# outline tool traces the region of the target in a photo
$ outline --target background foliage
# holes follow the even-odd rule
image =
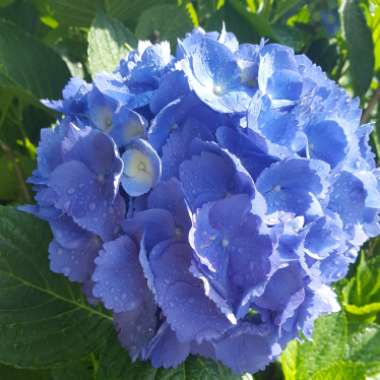
[[[359,97],[364,111],[362,121],[376,124],[370,140],[378,159],[380,155],[380,2],[376,0],[217,0],[180,1],[170,0],[0,0],[0,205],[0,332],[0,379],[5,380],[75,380],[104,380],[143,379],[169,380],[210,379],[232,380],[240,378],[216,363],[194,357],[175,370],[157,370],[144,363],[131,363],[126,352],[120,348],[113,333],[112,319],[104,310],[87,304],[79,289],[48,270],[47,249],[51,234],[46,224],[15,210],[14,205],[31,201],[31,191],[25,181],[34,166],[40,129],[53,123],[56,116],[38,102],[42,98],[59,98],[62,88],[71,75],[90,79],[95,72],[113,69],[120,58],[137,45],[137,39],[169,40],[174,47],[176,40],[194,27],[201,26],[208,30],[220,29],[224,20],[228,30],[234,32],[241,42],[259,42],[261,37],[291,46],[298,52],[307,54],[352,95]],[[279,360],[254,377],[258,380],[380,379],[380,240],[368,242],[361,253],[359,262],[351,268],[349,277],[336,285],[343,311],[317,320],[313,342],[292,342]],[[248,373],[242,378],[253,379]]]

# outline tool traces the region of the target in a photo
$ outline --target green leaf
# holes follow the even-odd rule
[[[102,346],[105,338],[113,331],[112,318],[99,309],[91,307],[87,304],[80,288],[69,283],[63,276],[54,274],[49,270],[47,248],[52,236],[47,224],[27,214],[18,211],[10,207],[0,207],[0,337],[0,362],[28,368],[41,368],[79,359]]]
[[[199,380],[197,379],[206,380],[211,380],[215,379],[222,380],[235,380],[243,378],[244,380],[248,380],[253,378],[247,374],[243,376],[234,375],[231,371],[223,366],[219,363],[215,361],[198,357],[190,357],[184,364],[186,370],[186,374],[183,379]]]
[[[380,326],[374,324],[358,323],[349,323],[344,311],[319,318],[316,322],[312,340],[302,343],[295,341],[290,342],[280,359],[284,375],[286,380],[327,380],[331,379],[352,380],[364,380],[366,375],[373,374],[380,370]]]
[[[174,369],[153,368],[149,362],[143,362],[139,361],[132,363],[129,358],[126,350],[122,348],[115,337],[112,337],[104,348],[100,353],[99,362],[98,380],[138,380],[142,379],[147,380],[212,380],[216,379],[221,380],[253,380],[250,375],[239,376],[232,374],[230,370],[226,368],[217,362],[210,360],[197,357],[189,357],[186,362]]]
[[[97,0],[44,0],[45,5],[49,10],[57,21],[61,24],[69,26],[74,26],[85,27],[90,25],[96,13],[97,5]]]
[[[372,36],[374,44],[375,64],[375,70],[379,70],[380,68],[380,6],[375,7],[375,11],[371,14],[370,19],[370,25],[372,32]]]
[[[95,369],[93,364],[89,358],[86,359],[79,362],[75,362],[63,367],[54,368],[51,370],[52,380],[92,380],[96,379],[95,374]]]
[[[130,28],[135,28],[138,20],[143,11],[153,6],[160,4],[166,4],[174,2],[171,0],[130,0],[126,1],[120,0],[105,0],[106,13],[113,17],[117,18],[122,21],[126,23]]]
[[[343,34],[348,52],[348,58],[350,66],[350,73],[354,94],[360,96],[364,95],[369,87],[373,76],[374,60],[373,44],[371,32],[368,26],[364,15],[358,0],[344,0],[341,9],[341,19]]]
[[[362,252],[356,271],[355,276],[351,278],[343,288],[342,291],[342,302],[346,311],[350,314],[367,318],[373,317],[380,312],[380,255],[367,260],[364,254]]]
[[[19,369],[4,365],[0,364],[0,379],[3,380],[51,380],[50,373],[48,370],[31,370]]]
[[[278,24],[273,26],[272,29],[273,35],[277,42],[292,47],[296,52],[300,51],[305,46],[306,42],[307,35],[301,30],[294,26],[292,27],[287,26]]]
[[[364,380],[366,371],[365,366],[361,363],[354,363],[347,361],[340,361],[328,367],[318,371],[312,376],[311,380]]]
[[[349,339],[349,355],[350,359],[357,362],[361,362],[366,364],[367,371],[373,372],[380,372],[380,326],[376,324],[360,324],[356,330],[352,334]]]
[[[275,23],[285,15],[292,11],[297,12],[299,4],[301,6],[303,2],[300,0],[279,0],[275,3],[276,5],[272,21],[273,25]]]
[[[133,34],[119,21],[108,16],[103,13],[98,12],[98,13],[90,29],[88,37],[88,57],[90,73],[93,75],[100,72],[105,71],[111,72],[115,69],[121,58],[126,56],[131,49],[137,46],[137,41]]]
[[[6,7],[13,3],[15,1],[13,0],[0,0],[0,7]]]
[[[229,0],[228,3],[230,6],[232,8],[239,14],[241,19],[246,21],[251,27],[255,31],[262,37],[275,38],[272,30],[268,20],[262,15],[257,14],[248,12],[243,2],[239,0]]]
[[[135,32],[137,38],[145,40],[154,38],[160,41],[169,40],[174,47],[178,38],[183,38],[186,32],[192,31],[192,23],[186,12],[185,8],[174,5],[166,5],[160,5],[154,6],[145,10],[140,17]]]
[[[57,53],[40,42],[33,37],[21,31],[10,23],[4,20],[0,20],[0,85],[22,93],[37,100],[41,98],[55,98],[59,97],[63,86],[65,85],[70,75],[66,65]]]

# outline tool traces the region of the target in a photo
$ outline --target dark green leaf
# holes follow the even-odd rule
[[[9,157],[0,150],[0,201],[20,201],[25,200],[22,187],[20,185],[20,181],[24,182],[31,173],[34,166],[34,161],[30,157],[22,156],[13,156]]]
[[[157,5],[145,10],[140,17],[135,32],[138,39],[150,39],[155,41],[159,40],[160,41],[169,40],[173,46],[175,46],[177,38],[183,38],[186,32],[192,31],[192,23],[184,8],[173,4],[172,5],[166,4],[168,5]]]
[[[301,49],[305,46],[306,40],[307,35],[301,30],[294,26],[290,27],[283,25],[277,25],[272,27],[273,35],[276,41],[280,43],[291,47],[297,52],[301,51]]]
[[[246,21],[251,27],[254,31],[258,33],[261,37],[265,37],[274,38],[273,32],[269,23],[265,16],[254,13],[248,12],[243,1],[237,0],[229,0],[227,4],[239,14],[241,19]]]
[[[57,19],[60,24],[71,26],[89,26],[91,23],[96,13],[97,5],[97,1],[95,0],[44,0],[45,3],[52,15]]]
[[[358,1],[356,0],[344,0],[341,9],[341,18],[343,34],[344,36],[348,51],[348,57],[350,65],[350,72],[353,88],[355,95],[361,96],[365,94],[372,80],[374,64],[374,50],[371,32],[366,22],[365,17]]]
[[[115,69],[121,58],[126,56],[131,49],[137,46],[137,41],[133,34],[120,22],[117,20],[109,17],[104,14],[99,12],[96,17],[90,29],[88,39],[88,56],[90,73],[93,75],[100,72],[105,71],[111,72]]]
[[[64,367],[54,368],[51,371],[52,380],[92,380],[96,379],[94,364],[90,359],[86,359],[79,362],[70,363],[70,364]]]
[[[101,346],[104,340],[113,329],[112,318],[98,309],[90,307],[84,299],[80,287],[71,285],[63,276],[54,274],[49,270],[47,250],[51,235],[47,225],[31,216],[9,207],[0,207],[0,303],[1,307],[0,318],[0,361],[22,367],[39,368],[79,359]]]
[[[55,98],[60,97],[61,90],[67,81],[70,75],[66,65],[60,57],[52,50],[31,36],[18,30],[15,26],[4,20],[0,20],[0,87],[7,87],[37,100],[41,98]]]
[[[158,4],[173,3],[171,0],[129,0],[128,1],[122,0],[105,0],[105,7],[108,14],[113,17],[117,18],[122,21],[126,23],[129,27],[134,28],[136,27],[138,19],[144,10],[149,8]]]
[[[4,365],[0,364],[0,379],[3,380],[51,380],[50,372],[47,370],[31,370],[19,369]]]

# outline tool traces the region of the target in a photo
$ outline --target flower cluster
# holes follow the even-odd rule
[[[173,55],[167,42],[154,45],[144,41],[122,61],[114,72],[98,74],[91,83],[73,77],[64,89],[62,101],[44,101],[45,105],[63,114],[56,127],[42,130],[38,154],[38,167],[30,179],[36,191],[36,205],[23,208],[49,222],[54,236],[49,248],[50,269],[82,284],[90,301],[102,303],[112,313],[121,344],[128,350],[132,359],[150,360],[154,366],[173,367],[184,361],[190,353],[219,360],[237,373],[258,371],[279,355],[288,341],[302,335],[310,338],[314,321],[320,314],[335,311],[339,308],[330,284],[344,276],[365,240],[380,233],[378,217],[380,207],[379,176],[368,142],[371,126],[360,126],[361,113],[357,100],[353,100],[304,55],[295,55],[290,48],[276,44],[239,44],[235,36],[225,31],[206,33],[198,28],[180,41]]]

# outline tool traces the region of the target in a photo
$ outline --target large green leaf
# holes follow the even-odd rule
[[[365,376],[376,373],[380,368],[380,327],[374,324],[356,323],[349,323],[344,312],[341,312],[320,318],[316,323],[312,340],[301,343],[292,341],[281,356],[281,363],[286,380],[325,380],[329,379],[354,380],[364,380]]]
[[[343,33],[348,51],[348,56],[350,67],[350,74],[355,95],[361,96],[365,94],[372,80],[374,64],[374,51],[371,31],[366,22],[366,20],[358,0],[344,0],[341,9],[341,20]]]
[[[0,379],[3,380],[51,380],[50,372],[47,370],[32,370],[18,369],[8,366],[0,364]]]
[[[21,31],[16,27],[10,23],[4,20],[0,20],[0,87],[6,87],[36,99],[45,98],[56,98],[60,96],[62,88],[67,81],[70,75],[66,65],[57,53],[37,40],[33,37]]]
[[[47,225],[31,216],[18,211],[10,207],[0,207],[0,358],[0,362],[31,368],[47,367],[58,363],[76,360],[100,347],[112,330],[112,318],[100,310],[89,306],[85,300],[80,287],[71,285],[63,276],[54,274],[49,270],[47,250],[51,235]]]
[[[114,70],[122,57],[125,57],[131,49],[137,46],[137,41],[133,34],[119,21],[110,17],[99,11],[90,29],[88,39],[88,52],[89,68],[92,75],[94,75],[99,72],[106,71],[110,72]]]
[[[183,38],[186,32],[192,31],[192,23],[186,12],[185,8],[172,4],[168,5],[157,5],[147,9],[141,15],[136,28],[136,36],[140,39],[157,39],[161,41],[165,40],[169,40],[173,47],[176,43],[177,38]]]

